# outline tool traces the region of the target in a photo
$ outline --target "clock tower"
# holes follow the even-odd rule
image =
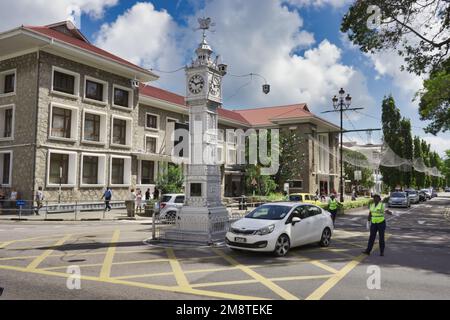
[[[210,17],[205,19],[199,19],[200,26],[199,30],[203,30],[203,38],[196,51],[196,57],[186,69],[186,102],[189,108],[190,121],[189,125],[190,147],[190,159],[186,174],[186,201],[176,220],[177,230],[177,240],[186,240],[210,243],[216,240],[223,240],[228,220],[228,213],[221,200],[221,172],[217,157],[218,123],[217,109],[221,107],[222,101],[222,79],[226,72],[227,66],[223,64],[218,64],[218,57],[213,57],[213,51],[206,39],[206,32],[212,26]]]

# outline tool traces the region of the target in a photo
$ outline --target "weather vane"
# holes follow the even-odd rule
[[[203,37],[206,38],[206,31],[215,32],[214,30],[211,30],[211,26],[212,27],[216,26],[216,24],[212,22],[212,19],[208,17],[208,18],[198,18],[199,28],[195,29],[196,31],[201,30],[202,30],[203,34]]]

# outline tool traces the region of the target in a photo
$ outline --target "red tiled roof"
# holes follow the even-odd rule
[[[310,117],[314,115],[308,109],[306,104],[297,104],[291,105],[274,107],[258,108],[254,109],[234,110],[234,112],[239,114],[250,123],[253,125],[269,125],[273,123],[272,120],[292,118]]]
[[[48,26],[24,26],[23,28],[26,30],[43,35],[50,38],[53,38],[68,44],[101,56],[119,63],[148,74],[152,74],[148,71],[128,61],[110,53],[95,46],[87,42],[74,37],[72,37],[61,32],[55,30],[50,27],[54,25]]]
[[[273,123],[271,120],[290,118],[310,117],[314,115],[308,109],[306,104],[297,104],[295,105],[251,109],[239,110],[234,110],[234,111],[222,108],[217,109],[219,116],[225,119],[242,123],[246,125],[269,125]],[[141,85],[140,90],[140,94],[160,100],[166,101],[175,104],[186,107],[185,97],[165,90],[148,85]]]
[[[185,98],[186,97],[165,90],[148,85],[145,85],[141,84],[140,89],[140,94],[157,99],[161,100],[180,105],[186,107]]]

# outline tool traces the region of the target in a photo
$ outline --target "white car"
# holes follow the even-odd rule
[[[159,205],[159,218],[163,220],[174,220],[179,212],[183,206],[185,201],[185,194],[164,194],[161,198]]]
[[[283,256],[287,254],[290,248],[305,245],[311,243],[318,243],[324,247],[329,246],[334,228],[330,213],[312,204],[303,204],[288,202],[275,203],[265,204],[255,209],[244,218],[232,224],[226,235],[226,243],[228,247],[234,250],[240,250],[272,252],[277,256]]]

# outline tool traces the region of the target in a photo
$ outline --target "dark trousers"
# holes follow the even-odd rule
[[[337,213],[337,209],[333,210],[330,210],[331,215],[333,223],[334,226],[336,218]]]
[[[370,229],[370,235],[367,248],[367,252],[371,253],[375,241],[377,232],[378,232],[379,236],[379,241],[380,253],[384,253],[385,245],[385,239],[386,221],[381,222],[383,223],[377,223],[379,224],[372,223]]]
[[[111,211],[112,207],[111,209],[110,203],[110,200],[105,200],[105,211]]]

